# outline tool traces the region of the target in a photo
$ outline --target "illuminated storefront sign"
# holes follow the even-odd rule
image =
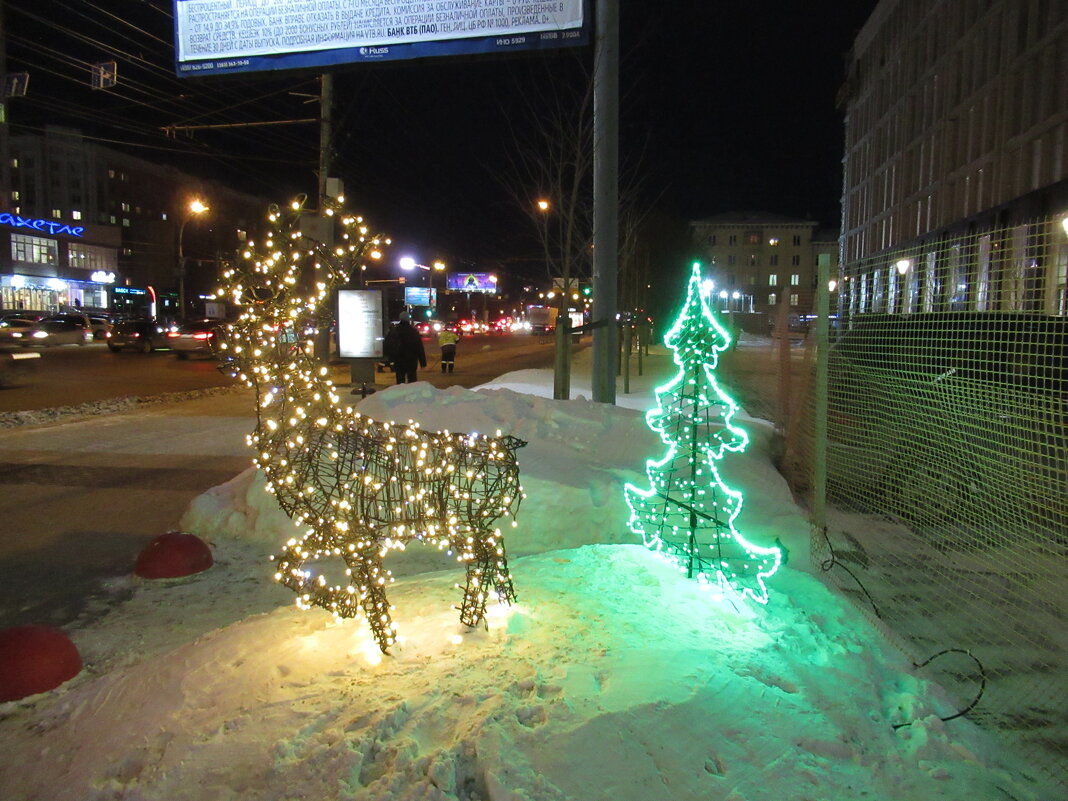
[[[5,212],[0,214],[0,223],[14,228],[26,228],[53,235],[69,235],[79,237],[83,235],[85,228],[81,226],[73,226],[53,221],[43,219],[25,218],[15,214]]]
[[[90,280],[99,283],[114,283],[116,277],[114,272],[96,271],[90,274]]]

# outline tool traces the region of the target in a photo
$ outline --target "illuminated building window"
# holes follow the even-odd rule
[[[77,220],[82,220],[82,212],[78,210],[73,210],[71,214],[72,219]]]
[[[779,245],[779,240],[777,237],[773,237],[768,240],[769,247],[770,246],[774,247]]]
[[[799,303],[799,295],[796,293],[790,293],[790,305],[796,307]]]
[[[11,234],[11,256],[13,260],[30,263],[54,265],[58,264],[58,245],[57,240],[19,234]]]
[[[113,272],[117,270],[117,261],[114,250],[107,248],[76,243],[69,243],[68,248],[69,267],[93,271]]]
[[[800,286],[800,274],[791,274],[790,279],[790,286]]]
[[[768,277],[768,286],[778,286],[778,277],[776,273],[771,273]]]
[[[777,293],[769,293],[768,298],[768,303],[771,307],[777,305]]]
[[[62,214],[61,210],[53,207],[51,214],[52,217],[57,219],[61,218]]]

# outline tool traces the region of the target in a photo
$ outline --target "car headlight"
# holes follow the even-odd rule
[[[36,331],[31,335],[35,338],[45,338],[48,336],[48,332],[44,331]]]

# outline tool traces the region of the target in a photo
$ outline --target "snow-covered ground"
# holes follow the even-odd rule
[[[179,525],[213,544],[216,566],[188,579],[147,582],[127,577],[114,581],[115,606],[86,627],[69,631],[87,663],[82,674],[53,692],[0,706],[0,797],[6,800],[345,799],[460,801],[801,801],[1055,800],[1024,760],[965,720],[940,721],[955,710],[938,687],[924,681],[860,614],[808,572],[808,525],[770,462],[771,426],[738,414],[753,440],[748,450],[721,462],[725,481],[746,494],[738,529],[758,544],[778,538],[791,552],[788,566],[770,579],[771,603],[741,612],[716,606],[705,592],[649,552],[627,530],[623,483],[645,481],[644,460],[663,451],[640,414],[653,403],[651,386],[672,372],[669,356],[661,351],[616,407],[551,399],[551,371],[515,372],[475,391],[418,384],[390,388],[363,401],[359,410],[379,419],[418,420],[427,429],[510,433],[530,442],[519,454],[526,499],[506,540],[519,603],[494,609],[486,629],[464,631],[453,608],[462,572],[438,552],[413,546],[390,561],[398,582],[389,590],[402,643],[383,658],[363,623],[295,609],[292,593],[274,582],[269,555],[295,532],[251,469],[196,499]],[[574,386],[588,397],[588,353],[577,359]]]

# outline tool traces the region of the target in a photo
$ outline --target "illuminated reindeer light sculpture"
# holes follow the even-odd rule
[[[494,523],[505,514],[514,517],[522,498],[516,451],[527,443],[514,437],[423,431],[411,420],[407,425],[375,421],[341,404],[326,369],[313,360],[300,332],[325,322],[324,303],[382,240],[369,235],[361,219],[333,212],[341,228],[340,246],[329,248],[300,233],[301,199],[285,212],[273,206],[268,214],[272,229],[261,247],[249,242],[238,267],[225,271],[221,291],[245,310],[232,327],[226,368],[255,389],[258,423],[248,442],[257,452],[254,462],[267,475],[267,487],[295,523],[306,527],[303,537],[291,539],[277,557],[276,579],[296,592],[298,607],[320,606],[338,617],[358,617],[361,608],[383,653],[397,638],[385,589],[393,578],[382,562],[389,551],[417,540],[450,552],[467,567],[460,622],[472,628],[483,620],[490,595],[510,603],[515,597],[500,531]],[[344,561],[345,582],[332,584],[309,568],[309,562],[330,557]],[[317,279],[313,294],[303,297],[299,286],[313,268]]]

